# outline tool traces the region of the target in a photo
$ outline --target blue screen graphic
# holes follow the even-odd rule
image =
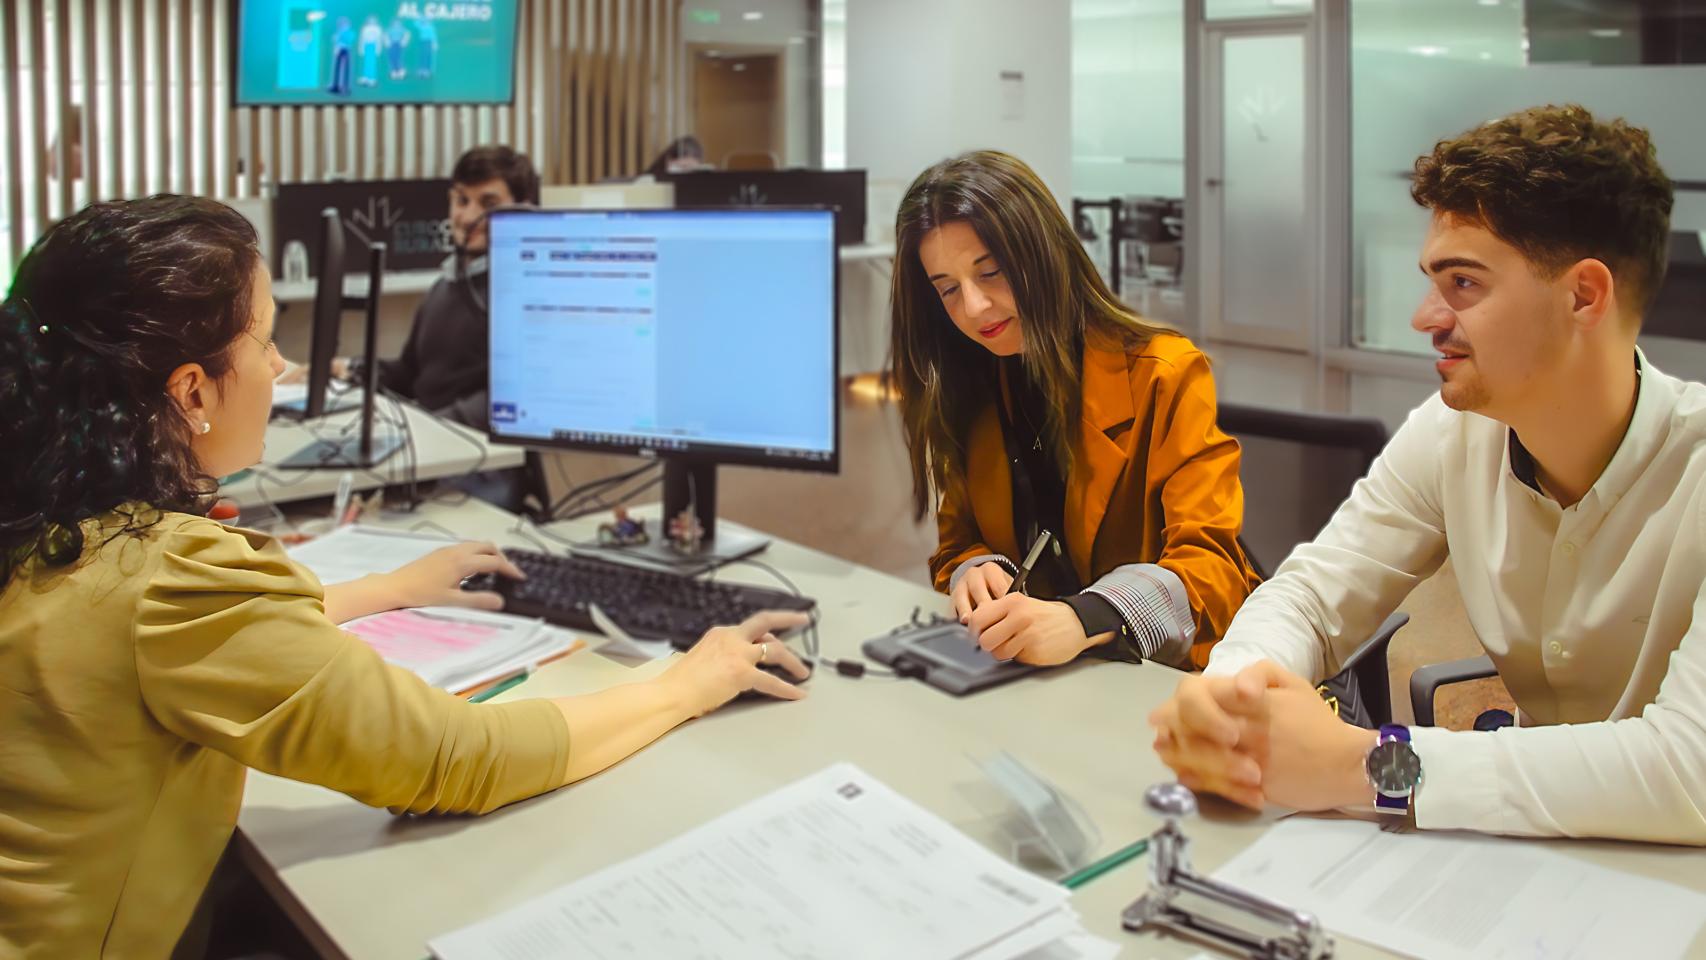
[[[239,0],[236,99],[242,105],[436,104],[509,103],[513,98],[517,0]]]

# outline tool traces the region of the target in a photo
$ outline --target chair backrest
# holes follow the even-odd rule
[[[1219,406],[1219,428],[1239,440],[1242,448],[1241,476],[1245,491],[1246,507],[1243,534],[1246,550],[1264,576],[1270,575],[1297,544],[1312,540],[1349,495],[1357,480],[1364,476],[1388,440],[1385,425],[1375,418],[1283,410],[1224,403]]]

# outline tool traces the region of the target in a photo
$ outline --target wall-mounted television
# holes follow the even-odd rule
[[[518,0],[236,0],[234,100],[238,106],[323,106],[397,104],[507,104],[513,101]]]

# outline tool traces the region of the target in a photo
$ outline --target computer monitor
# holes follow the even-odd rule
[[[374,467],[402,447],[400,437],[373,438],[377,373],[377,312],[386,260],[386,246],[382,243],[366,244],[369,286],[366,297],[352,300],[343,295],[344,230],[337,208],[326,208],[322,213],[322,229],[318,253],[319,267],[311,333],[306,392],[302,410],[303,420],[316,419],[328,412],[331,362],[337,351],[342,314],[347,307],[364,309],[365,382],[357,437],[318,438],[277,465],[293,469],[338,469]]]
[[[697,171],[673,175],[675,205],[679,209],[739,206],[823,206],[838,210],[837,243],[842,246],[862,244],[865,240],[867,212],[867,176],[865,170],[822,170],[792,169],[759,171]]]
[[[764,541],[716,531],[715,466],[721,462],[829,472],[839,470],[838,290],[834,212],[819,207],[674,210],[497,210],[490,217],[490,436],[500,442],[635,454],[663,459],[665,523],[690,509],[703,535],[697,548],[672,542],[634,551],[649,561],[702,570],[763,548]]]
[[[317,418],[326,413],[327,392],[330,385],[330,369],[337,351],[343,308],[345,265],[345,240],[341,215],[336,208],[328,207],[322,211],[316,291],[313,309],[306,393],[303,414],[305,419]]]
[[[274,412],[307,420],[358,405],[348,391],[332,391],[330,366],[337,353],[344,301],[346,243],[340,213],[336,208],[326,207],[318,217],[319,229],[313,241],[316,286],[310,319],[310,340],[305,387],[299,395],[290,388],[275,388]]]

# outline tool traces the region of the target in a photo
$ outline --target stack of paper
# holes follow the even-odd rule
[[[344,624],[345,629],[367,641],[385,660],[416,673],[433,686],[458,692],[526,670],[571,649],[578,641],[572,633],[534,619],[455,607],[433,607],[380,613]],[[373,573],[388,572],[456,541],[348,525],[291,550],[292,558],[314,572],[324,584],[344,582]]]
[[[705,960],[766,960],[892,957],[980,960],[1101,960],[1117,954],[1117,946],[1087,935],[1067,904],[1068,890],[1013,866],[855,767],[843,762],[748,804],[628,861],[614,865],[481,923],[435,938],[428,946],[440,960],[545,960],[558,957],[645,958],[691,956]]]
[[[430,610],[396,610],[362,618],[344,625],[345,629],[366,641],[387,661],[415,672],[431,685],[459,692],[533,667],[571,648],[577,642],[573,635],[537,621],[470,610],[458,610],[449,615]]]
[[[1456,960],[1622,957],[1666,958],[1687,956],[1706,919],[1706,895],[1675,885],[1596,866],[1530,842],[1465,834],[1387,833],[1369,822],[1294,818],[1279,823],[1214,874],[1217,878],[1316,915],[1327,929],[1411,956]]]

